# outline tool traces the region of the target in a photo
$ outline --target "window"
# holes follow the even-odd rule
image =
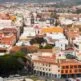
[[[66,70],[65,73],[68,73],[68,70]]]
[[[72,73],[72,70],[70,70],[70,73]]]
[[[47,68],[46,71],[48,70]]]
[[[81,65],[78,65],[78,68],[81,68]]]
[[[73,67],[71,64],[70,68],[72,69]]]
[[[65,66],[62,66],[62,69],[65,69]]]
[[[68,67],[70,66],[66,66],[66,69],[70,68]]]
[[[50,63],[49,66],[50,68]]]
[[[60,70],[57,71],[60,72]]]
[[[51,69],[48,70],[51,71]]]
[[[48,64],[45,65],[48,66]]]
[[[81,72],[81,69],[79,69],[79,72]]]
[[[74,64],[74,68],[77,68],[76,64],[75,66]]]
[[[74,71],[77,72],[77,70]]]
[[[64,70],[61,70],[61,73],[64,73]]]
[[[43,67],[40,67],[40,71],[42,68]]]
[[[43,65],[44,67],[44,64]]]

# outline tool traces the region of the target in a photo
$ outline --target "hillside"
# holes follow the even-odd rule
[[[0,3],[9,2],[21,2],[19,3],[26,2],[33,2],[42,3],[46,2],[44,3],[53,2],[57,2],[59,5],[59,3],[63,5],[63,4],[66,5],[77,5],[81,4],[81,0],[0,0]]]

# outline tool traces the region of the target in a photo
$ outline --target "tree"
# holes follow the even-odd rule
[[[81,13],[81,9],[77,9],[76,12],[78,14],[80,14]]]
[[[27,48],[23,46],[22,46],[20,50],[23,54],[27,54],[28,52]]]
[[[40,45],[40,49],[51,49],[55,46],[48,44],[47,43],[44,47]]]
[[[29,66],[27,67],[29,72],[29,68],[28,68],[31,64],[31,60],[26,58],[25,57],[23,53],[17,53],[15,54],[10,54],[2,56],[0,56],[0,76],[13,74],[19,72],[17,71],[22,71],[20,70],[24,69],[24,66]],[[27,65],[26,62],[30,63]],[[31,66],[31,68],[32,68],[32,67]]]
[[[41,44],[45,42],[47,42],[43,37],[39,38],[41,37],[37,37],[35,38],[30,40],[30,44]]]
[[[55,13],[57,12],[52,12],[50,16],[51,20],[50,23],[53,24],[54,24],[54,21],[56,26],[58,25],[58,18],[59,16]]]
[[[50,18],[53,18],[58,19],[59,16],[55,13],[57,12],[52,12],[50,16]]]
[[[77,57],[71,54],[67,54],[66,57],[68,59],[77,59]]]

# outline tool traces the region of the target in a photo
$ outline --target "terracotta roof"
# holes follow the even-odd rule
[[[11,33],[12,34],[5,34],[1,32],[0,33],[0,43],[9,45],[13,45],[13,43],[16,43],[12,41],[16,40],[16,36],[15,35]]]
[[[10,51],[16,52],[20,50],[20,47],[18,46],[13,46],[11,50]]]
[[[5,36],[1,39],[6,41],[15,39],[15,35],[9,36],[7,36],[3,35]]]
[[[31,52],[37,50],[38,50],[38,48],[34,46],[13,46],[11,50],[12,52],[16,52],[20,51],[21,48],[24,47],[22,48],[27,48],[27,50]]]
[[[0,14],[0,19],[4,19],[2,20],[6,19],[9,20],[10,19],[9,14],[1,13]]]
[[[17,18],[15,17],[17,16],[11,15],[8,13],[0,13],[0,19],[7,20],[11,19],[9,20],[15,20]]]
[[[12,31],[17,32],[16,28],[4,28],[0,31]]]
[[[66,59],[64,60],[60,60],[60,63],[58,64],[63,65],[68,65],[72,64],[72,65],[76,64],[74,65],[81,64],[81,62],[78,61],[74,59]]]
[[[76,17],[77,18],[81,17],[81,14],[77,15],[79,14],[60,14],[60,17],[72,18]]]
[[[49,64],[57,64],[55,60],[56,57],[52,56],[54,57],[44,56],[40,56],[39,59],[35,60],[32,61],[35,62],[36,62]]]
[[[59,58],[56,62],[56,57],[51,57],[53,58],[49,57],[38,57],[40,58],[32,61],[34,62],[38,62],[44,64],[45,63],[50,64],[54,64],[62,66],[65,65],[65,66],[68,65],[80,65],[81,63],[81,62],[78,61],[74,59],[60,59],[59,61]]]

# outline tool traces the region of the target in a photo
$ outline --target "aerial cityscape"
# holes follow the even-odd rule
[[[0,0],[0,81],[81,81],[81,0]]]

